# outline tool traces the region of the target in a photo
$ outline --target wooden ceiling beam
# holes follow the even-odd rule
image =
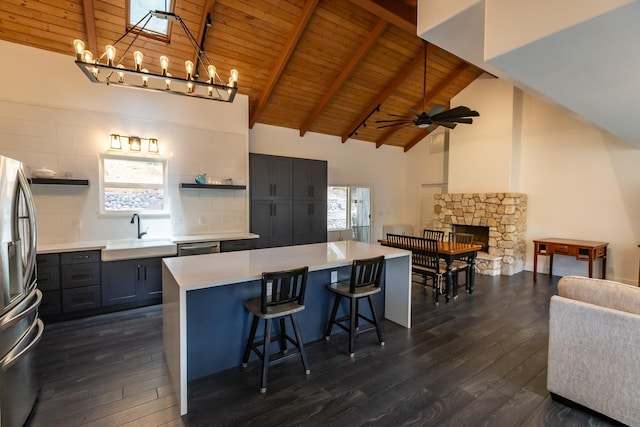
[[[83,7],[84,15],[87,37],[87,49],[94,53],[97,59],[100,56],[98,48],[96,31],[94,9],[94,4],[93,0],[83,0]]]
[[[256,121],[264,109],[275,86],[304,31],[316,8],[320,0],[307,0],[304,8],[296,26],[293,32],[290,36],[274,67],[271,71],[268,77],[264,87],[258,98],[256,106],[250,114],[249,124],[249,128],[253,128]]]
[[[207,18],[210,15],[212,18],[215,5],[215,0],[207,0],[202,10],[201,22],[199,28],[199,33],[195,36],[197,44],[202,41],[202,37],[204,33],[205,34],[207,23],[208,25]],[[198,64],[198,54],[194,53],[192,60],[193,64]],[[199,49],[205,47],[203,46],[198,46]],[[205,67],[209,64],[201,64]],[[198,73],[197,66],[195,72]],[[205,73],[206,75],[206,68]]]
[[[304,122],[300,129],[300,136],[302,137],[308,131],[322,111],[338,90],[348,78],[364,56],[379,38],[388,26],[388,22],[381,18],[376,25],[367,36],[366,40],[362,44],[346,66],[342,70],[338,77],[334,80],[332,85],[325,93],[325,94]]]
[[[360,115],[348,128],[347,132],[342,135],[342,143],[344,143],[360,126],[371,114],[372,112],[397,90],[397,89],[423,61],[423,54],[421,53],[409,64],[385,90],[376,97]]]
[[[417,10],[414,8],[398,0],[350,0],[353,3],[394,25],[408,32],[415,34],[417,22]]]
[[[463,72],[465,72],[470,66],[470,64],[463,62],[431,91],[425,96],[424,102],[421,100],[413,109],[420,112],[424,106],[428,105],[443,91],[453,82],[459,78]],[[376,143],[376,148],[381,147],[393,134],[399,130],[398,128],[387,131]]]

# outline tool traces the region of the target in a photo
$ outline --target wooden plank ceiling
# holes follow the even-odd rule
[[[248,95],[250,102],[250,126],[261,123],[296,129],[303,135],[308,131],[340,136],[344,142],[351,138],[372,142],[378,147],[384,144],[410,149],[426,135],[426,130],[413,127],[377,129],[375,121],[388,119],[388,114],[410,115],[408,108],[423,112],[423,42],[416,34],[416,0],[174,0],[174,12],[180,15],[199,43],[209,15],[211,25],[206,31],[203,49],[223,79],[228,78],[230,68],[239,70],[239,93]],[[0,4],[0,39],[69,55],[73,61],[72,40],[81,38],[95,54],[119,38],[125,32],[126,0],[3,0]],[[482,70],[435,46],[428,44],[426,110],[437,103],[449,107],[449,100],[480,75]],[[176,76],[184,76],[184,59],[195,60],[194,51],[183,32],[174,24],[169,43],[140,37],[131,50],[141,50],[145,55],[145,67],[159,70],[159,57],[164,54],[170,58],[169,72]],[[124,65],[131,67],[132,59]]]

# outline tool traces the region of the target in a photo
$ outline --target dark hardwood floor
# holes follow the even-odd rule
[[[388,321],[382,322],[386,345],[380,348],[374,332],[359,335],[356,340],[356,357],[352,361],[347,355],[346,336],[333,337],[331,341],[306,343],[311,372],[307,378],[297,357],[270,368],[267,394],[259,394],[259,367],[257,362],[195,381],[190,384],[190,413],[181,419],[163,358],[161,305],[49,325],[38,348],[41,393],[28,426],[192,426],[293,425],[352,426],[359,425],[482,426],[613,426],[611,421],[552,401],[546,388],[549,297],[557,292],[557,279],[541,274],[536,286],[529,271],[510,277],[478,276],[474,295],[461,294],[457,300],[435,307],[431,291],[425,292],[419,284],[413,287],[413,327],[407,330]]]

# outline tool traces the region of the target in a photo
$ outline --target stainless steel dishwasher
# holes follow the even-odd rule
[[[220,252],[220,241],[205,241],[207,242],[202,242],[182,243],[177,245],[177,252],[178,256],[183,256],[216,253]]]

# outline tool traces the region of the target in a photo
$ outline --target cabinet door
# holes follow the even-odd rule
[[[142,273],[143,285],[143,298],[144,300],[161,298],[162,294],[162,258],[149,258],[144,260]]]
[[[256,154],[250,154],[250,185],[251,199],[285,199],[291,197],[291,181],[292,165],[291,158],[285,157]]]
[[[272,156],[269,163],[270,171],[270,182],[272,186],[272,197],[276,199],[290,199],[292,196],[292,159],[287,157],[282,157]]]
[[[89,263],[70,264],[61,266],[60,269],[62,288],[75,288],[96,285],[100,285],[100,263],[94,262],[87,262]]]
[[[327,242],[326,202],[322,201],[295,201],[293,207],[293,245]]]
[[[269,176],[269,166],[270,168],[269,156],[257,154],[250,154],[249,164],[250,166],[250,191],[252,199],[263,199],[270,198],[271,196],[272,187]]]
[[[293,159],[293,173],[292,177],[293,183],[293,198],[297,200],[319,200],[326,199],[327,187],[327,161],[304,159]]]
[[[260,235],[260,238],[256,239],[255,248],[264,248],[282,246],[287,246],[292,244],[292,206],[291,202],[286,200],[262,201],[251,201],[251,232]]]
[[[272,202],[270,201],[252,200],[251,202],[250,231],[261,236],[256,241],[256,248],[266,248],[270,247],[270,229],[272,206]]]
[[[274,201],[272,204],[272,209],[270,219],[270,247],[288,246],[293,244],[292,233],[292,203],[289,201]]]
[[[142,300],[142,294],[141,288],[142,267],[139,259],[129,260],[104,262],[102,268],[102,304],[106,306],[111,305]]]

